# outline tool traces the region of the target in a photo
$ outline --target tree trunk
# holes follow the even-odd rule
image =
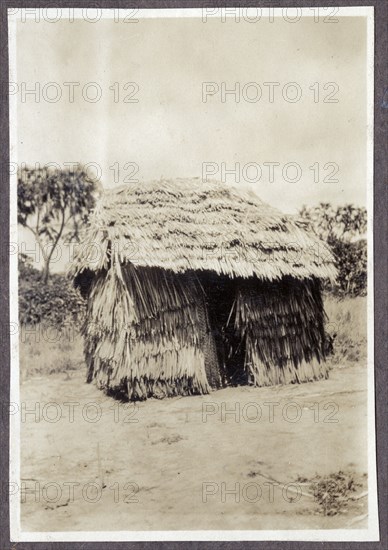
[[[44,263],[43,271],[42,275],[42,279],[45,284],[48,282],[49,274],[49,268],[50,260],[51,259],[47,258]]]
[[[51,259],[54,251],[57,246],[60,239],[62,235],[64,227],[65,227],[65,211],[63,208],[62,213],[62,220],[60,229],[52,246],[50,252],[45,260],[43,272],[43,283],[47,283],[49,275],[49,268]]]

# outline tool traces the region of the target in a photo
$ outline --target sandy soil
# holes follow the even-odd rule
[[[267,388],[229,388],[205,396],[178,398],[161,401],[151,400],[137,404],[121,404],[84,382],[84,373],[50,375],[44,378],[33,377],[22,383],[21,398],[28,410],[36,408],[38,414],[22,414],[22,504],[21,517],[23,530],[141,530],[354,528],[366,527],[367,498],[363,495],[367,489],[366,414],[366,368],[358,366],[333,370],[329,380],[306,384]],[[340,470],[350,472],[364,484],[353,494],[361,497],[347,502],[339,514],[328,517],[313,498],[308,484],[294,483],[299,479],[334,473]],[[234,408],[240,416],[225,413]],[[73,406],[74,419],[70,413]]]

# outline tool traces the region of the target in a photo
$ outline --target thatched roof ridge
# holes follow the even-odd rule
[[[300,279],[313,277],[334,279],[335,273],[333,259],[325,245],[314,236],[306,232],[293,217],[285,215],[263,202],[252,192],[242,190],[214,181],[204,182],[198,178],[142,182],[106,190],[90,219],[84,240],[79,247],[71,272],[74,276],[86,269],[97,272],[113,264],[118,267],[129,262],[136,266],[163,268],[177,273],[192,270],[212,271],[234,277],[255,277],[272,280],[290,276]]]

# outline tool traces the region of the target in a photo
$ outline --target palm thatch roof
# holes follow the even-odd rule
[[[333,259],[323,243],[314,236],[306,232],[296,219],[285,215],[261,201],[253,192],[237,189],[214,181],[204,182],[198,178],[142,182],[106,190],[90,219],[84,239],[79,248],[70,273],[75,276],[85,270],[96,272],[129,263],[141,267],[157,267],[179,273],[195,270],[212,271],[232,277],[248,278],[254,276],[264,280],[279,280],[286,276],[302,279],[310,278],[333,279],[335,275]]]

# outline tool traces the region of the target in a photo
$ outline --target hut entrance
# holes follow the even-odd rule
[[[237,286],[236,281],[226,276],[221,276],[211,272],[208,272],[199,274],[199,279],[205,293],[210,326],[214,341],[216,346],[218,362],[221,374],[223,385],[247,384],[247,373],[244,367],[245,357],[245,343],[238,336],[235,329],[236,299],[237,295]]]

